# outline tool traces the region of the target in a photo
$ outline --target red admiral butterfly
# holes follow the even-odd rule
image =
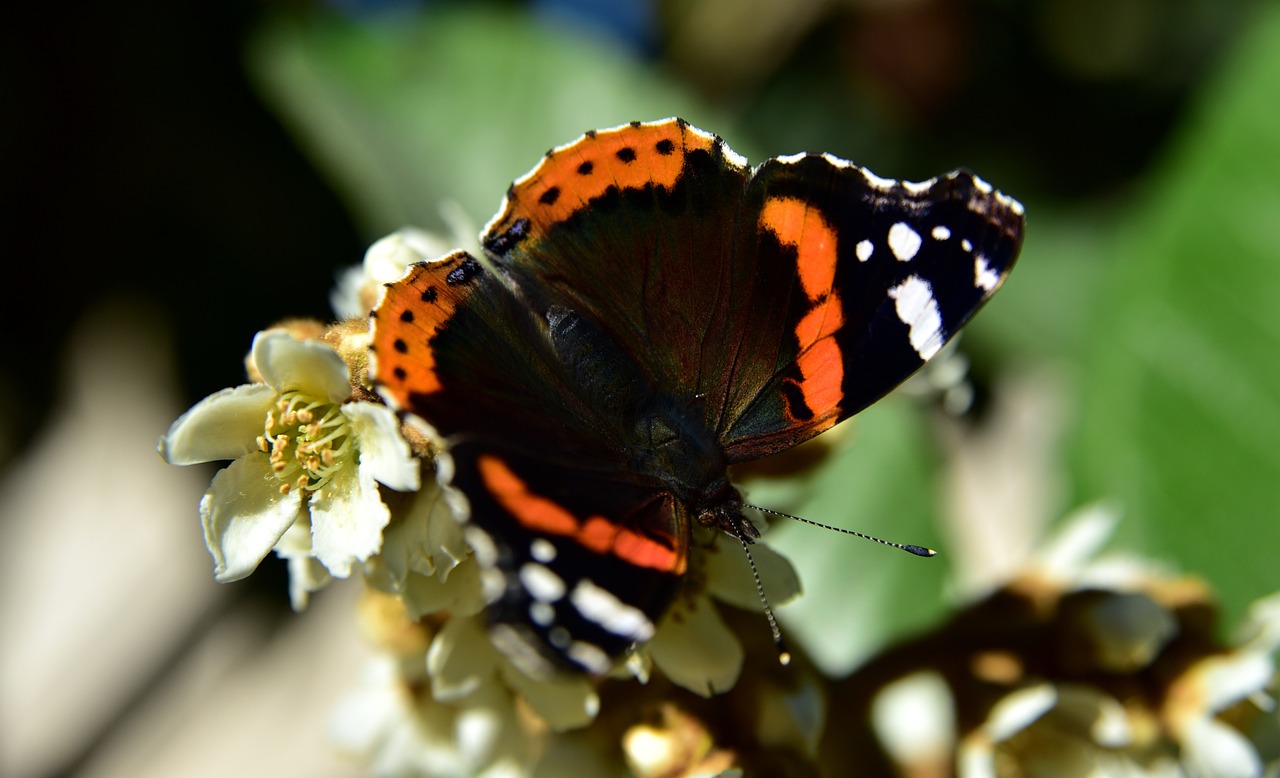
[[[469,539],[486,571],[495,640],[515,653],[599,673],[632,644],[647,640],[678,590],[687,566],[692,524],[715,526],[746,542],[758,536],[727,476],[727,467],[791,448],[873,403],[930,359],[997,289],[1015,262],[1023,232],[1023,208],[974,175],[961,170],[919,184],[887,180],[830,155],[804,154],[772,158],[753,168],[719,139],[676,118],[597,131],[549,152],[531,172],[514,183],[483,236],[484,257],[460,253],[413,265],[402,279],[389,285],[373,316],[371,376],[390,406],[426,421],[447,443],[440,476],[468,498]]]

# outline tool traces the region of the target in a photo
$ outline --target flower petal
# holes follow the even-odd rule
[[[599,697],[591,683],[583,675],[571,675],[555,676],[545,679],[532,679],[508,663],[502,663],[501,668],[502,676],[509,687],[520,693],[529,704],[548,724],[557,733],[586,726],[592,722],[599,711],[600,705]]]
[[[1253,744],[1237,730],[1212,718],[1204,717],[1195,720],[1183,735],[1182,746],[1184,767],[1189,768],[1190,774],[1210,778],[1245,778],[1263,775],[1263,766],[1258,753]]]
[[[941,674],[931,670],[916,672],[888,683],[875,697],[871,709],[871,723],[882,745],[899,766],[918,768],[921,774],[927,774],[923,767],[945,765],[956,744],[955,701],[947,682]]]
[[[201,502],[200,511],[207,546],[215,561],[215,579],[223,583],[243,579],[252,572],[290,526],[302,516],[301,496],[296,490],[284,495],[280,493],[281,482],[272,475],[265,454],[252,454],[235,461],[216,475]]]
[[[348,420],[351,431],[359,442],[359,465],[362,470],[368,470],[372,478],[396,491],[414,491],[420,488],[420,462],[413,457],[408,443],[400,433],[400,425],[394,413],[388,407],[368,402],[354,402],[342,406],[341,411]]]
[[[351,394],[350,373],[345,363],[332,347],[322,341],[299,341],[285,331],[270,330],[258,333],[255,337],[251,354],[252,361],[266,383],[278,391],[300,390],[315,397],[321,397],[338,404]]]
[[[235,459],[256,450],[256,438],[263,433],[266,414],[274,405],[276,393],[272,388],[263,384],[248,384],[222,390],[203,399],[176,420],[159,442],[159,453],[169,464],[186,465],[212,461]]]
[[[741,671],[744,653],[739,641],[727,627],[709,599],[705,596],[696,598],[689,604],[679,603],[669,611],[657,630],[655,636],[647,645],[654,662],[673,682],[701,696],[708,697],[733,687]]]
[[[401,595],[410,618],[416,619],[446,609],[455,617],[476,615],[484,609],[485,603],[480,582],[479,565],[472,560],[453,569],[442,581],[440,577],[411,573],[406,579]]]
[[[274,549],[278,557],[285,559],[288,563],[291,605],[294,611],[300,612],[306,609],[310,594],[328,585],[332,579],[327,570],[311,554],[311,535],[310,524],[304,513],[284,534],[277,543]]]
[[[388,591],[399,591],[409,574],[434,575],[443,580],[450,570],[469,557],[469,550],[461,526],[455,520],[441,488],[431,481],[416,493],[405,495],[387,494],[385,499],[396,518],[384,531],[383,544],[377,561],[380,565],[379,574],[388,578],[394,588]]]
[[[707,591],[717,599],[737,607],[758,612],[763,610],[748,557],[737,543],[719,541],[705,556],[704,568],[707,578]],[[754,563],[766,595],[772,607],[783,604],[802,593],[798,575],[788,559],[764,543],[755,543],[750,547],[751,559]]]
[[[354,561],[364,562],[380,549],[382,538],[382,532],[390,520],[390,512],[380,497],[376,483],[366,469],[346,467],[337,471],[329,483],[311,496],[312,554],[337,578],[348,578]]]
[[[992,707],[987,720],[982,726],[990,736],[991,740],[998,743],[1008,739],[1030,726],[1037,720],[1049,712],[1058,703],[1058,691],[1052,684],[1042,683],[1017,690],[1004,697]]]
[[[427,654],[426,665],[432,681],[432,695],[438,701],[445,702],[459,699],[474,692],[493,678],[500,657],[490,642],[482,618],[450,618],[433,640]]]

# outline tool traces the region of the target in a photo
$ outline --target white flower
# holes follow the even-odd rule
[[[330,303],[340,318],[366,317],[376,304],[384,284],[399,280],[410,264],[441,257],[457,249],[464,249],[477,256],[481,250],[476,237],[478,230],[456,204],[449,203],[440,209],[450,234],[443,236],[413,227],[405,227],[375,242],[366,252],[362,264],[348,269],[339,277],[337,287],[331,294]]]
[[[419,467],[401,433],[394,412],[371,402],[346,402],[352,393],[348,367],[331,346],[319,341],[300,341],[284,331],[259,332],[253,343],[250,363],[263,382],[223,390],[202,400],[176,421],[160,441],[159,452],[169,463],[183,465],[230,459],[232,464],[217,474],[199,506],[206,540],[215,562],[215,577],[222,583],[248,576],[273,547],[290,561],[296,580],[293,595],[295,604],[305,603],[305,593],[324,584],[324,575],[301,559],[309,554],[335,577],[348,577],[354,563],[364,561],[377,552],[391,515],[379,496],[378,482],[398,491],[418,489]],[[296,534],[281,544],[286,532],[299,523],[310,525],[310,548]]]
[[[1262,774],[1263,766],[1256,748],[1241,732],[1216,717],[1225,710],[1242,703],[1258,710],[1273,712],[1277,703],[1265,691],[1274,683],[1276,674],[1274,655],[1280,644],[1280,592],[1256,601],[1251,607],[1242,631],[1243,641],[1234,651],[1208,656],[1192,666],[1173,683],[1164,712],[1169,727],[1183,749],[1183,762],[1198,776],[1249,776]]]
[[[365,580],[380,591],[401,596],[410,617],[415,619],[446,609],[453,615],[469,616],[480,612],[484,607],[478,563],[472,558],[461,527],[438,484],[430,482],[415,494],[391,497],[392,523],[384,530],[381,551],[364,564]]]
[[[419,776],[486,776],[490,778],[530,776],[528,746],[511,700],[495,687],[486,687],[451,705],[434,700],[419,671],[413,670],[409,662],[385,655],[374,660],[366,668],[361,689],[346,697],[331,719],[331,735],[339,750],[363,761],[377,778],[415,778]]]
[[[1052,667],[1064,660],[1072,678],[1049,678],[1011,692],[992,707],[985,722],[961,741],[957,754],[958,774],[972,778],[998,775],[1000,765],[1017,765],[1023,772],[1050,775],[1192,775],[1210,778],[1240,778],[1261,775],[1264,768],[1257,749],[1237,724],[1275,706],[1265,692],[1276,676],[1273,655],[1280,642],[1280,593],[1261,600],[1252,607],[1243,640],[1235,647],[1218,647],[1204,619],[1184,616],[1211,609],[1211,598],[1203,583],[1170,575],[1146,560],[1118,555],[1093,559],[1114,528],[1116,517],[1104,510],[1081,511],[1037,556],[1036,563],[1010,583],[1010,590],[1057,611],[1058,642],[1045,656],[1020,658],[1023,665]],[[1135,694],[1135,680],[1166,686],[1148,691],[1149,700]],[[1219,715],[1233,708],[1233,718]]]
[[[581,674],[537,681],[519,673],[489,641],[483,617],[451,616],[437,629],[411,618],[400,598],[370,592],[360,608],[364,630],[384,652],[368,666],[362,688],[347,698],[333,719],[333,737],[341,749],[363,760],[376,776],[522,776],[531,774],[539,752],[546,750],[545,737],[590,724],[599,709],[599,698],[593,684]],[[526,705],[517,705],[517,694]]]

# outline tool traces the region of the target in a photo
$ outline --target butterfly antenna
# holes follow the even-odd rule
[[[932,557],[938,553],[933,549],[911,544],[902,544],[885,540],[859,532],[829,525],[775,510],[754,505],[743,505],[765,513],[787,518],[810,525],[837,532],[851,535],[880,544],[902,550],[920,557]]]
[[[791,653],[786,648],[777,621],[763,589],[761,578],[750,550],[750,545],[744,536],[739,533],[735,535],[739,541],[747,558],[754,581],[757,593],[770,627],[773,640],[777,649],[779,663],[784,666],[789,664],[791,660]]]

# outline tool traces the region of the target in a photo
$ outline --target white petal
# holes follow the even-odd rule
[[[726,537],[718,540],[717,544],[705,557],[704,566],[707,576],[707,591],[717,599],[746,610],[761,611],[762,607],[746,555],[740,544]],[[755,543],[749,548],[770,606],[777,606],[789,601],[800,594],[801,586],[798,576],[790,561],[764,543]]]
[[[406,716],[404,709],[404,697],[399,688],[400,681],[397,663],[391,657],[379,656],[371,659],[362,672],[361,688],[345,697],[330,716],[330,739],[343,754],[371,759],[387,732]]]
[[[930,671],[920,671],[888,683],[872,700],[871,723],[882,745],[900,767],[944,764],[956,744],[955,702],[946,681],[940,674]]]
[[[1241,629],[1242,635],[1241,646],[1251,650],[1270,654],[1280,646],[1280,591],[1259,599],[1250,605],[1246,620]]]
[[[335,289],[330,292],[330,305],[339,319],[345,320],[367,316],[369,312],[362,295],[364,288],[365,275],[362,266],[353,266],[340,271]]]
[[[586,726],[592,722],[599,710],[600,700],[593,686],[584,676],[578,675],[555,676],[549,679],[537,680],[528,677],[505,662],[502,666],[502,677],[511,688],[520,693],[533,709],[546,721],[553,731],[561,732]]]
[[[1276,670],[1269,654],[1243,651],[1204,659],[1190,671],[1199,676],[1200,687],[1205,697],[1205,706],[1209,711],[1217,712],[1257,692],[1264,691]]]
[[[1252,743],[1239,732],[1231,727],[1208,717],[1203,717],[1194,722],[1183,734],[1182,743],[1184,766],[1190,768],[1190,774],[1210,778],[1245,778],[1262,775],[1262,764],[1258,754]]]
[[[957,778],[997,778],[997,772],[995,766],[995,751],[994,746],[985,732],[979,730],[971,733],[961,741],[957,749],[956,760],[957,767],[956,772]]]
[[[372,478],[393,489],[400,491],[414,491],[420,487],[420,462],[413,457],[408,443],[400,433],[400,425],[394,412],[384,406],[367,402],[354,402],[342,406],[341,411],[347,419],[352,432],[358,440],[360,468],[368,470]]]
[[[265,454],[253,454],[235,461],[216,475],[209,490],[201,501],[200,510],[207,545],[215,561],[215,578],[224,583],[241,579],[252,572],[285,532],[301,515],[301,498],[296,490],[285,496],[278,491],[281,483],[271,472]]]
[[[310,594],[328,585],[332,579],[327,570],[311,554],[311,535],[310,524],[305,514],[288,529],[277,543],[274,549],[277,555],[287,561],[289,570],[290,599],[293,610],[300,612],[307,608]]]
[[[1078,510],[1064,520],[1061,528],[1038,553],[1043,568],[1051,575],[1063,580],[1074,581],[1079,577],[1080,572],[1112,536],[1120,517],[1117,511],[1108,505],[1099,503]]]
[[[363,260],[363,269],[369,279],[380,286],[397,280],[404,276],[409,265],[421,261],[440,258],[457,248],[445,238],[419,228],[405,227],[375,242],[367,251]]]
[[[384,495],[384,500],[395,518],[384,531],[382,546],[376,559],[371,560],[365,573],[375,586],[390,593],[397,593],[402,590],[409,575],[413,573],[429,576],[436,575],[437,565],[430,542],[431,526],[437,510],[443,512],[445,521],[454,524],[443,502],[439,486],[429,483],[419,492],[403,495],[392,493]],[[458,528],[464,558],[467,548]],[[453,567],[452,561],[444,560],[444,567]]]
[[[416,619],[446,609],[455,617],[478,615],[485,606],[480,579],[479,565],[473,561],[467,561],[451,571],[443,581],[440,577],[412,573],[407,577],[401,595],[410,618]]]
[[[349,576],[353,562],[364,562],[380,549],[383,530],[390,521],[390,512],[381,499],[376,482],[363,468],[345,467],[336,472],[331,481],[315,494],[309,503],[312,527],[312,553],[335,577],[344,578]]]
[[[166,462],[176,465],[186,465],[204,462],[234,459],[257,450],[256,438],[263,433],[266,412],[274,406],[276,392],[266,384],[249,384],[220,391],[203,399],[175,421],[160,441],[159,452]]]
[[[433,639],[427,655],[426,666],[432,681],[432,694],[435,699],[442,702],[452,701],[467,696],[495,677],[499,656],[489,641],[483,618],[450,618]]]
[[[337,353],[329,344],[318,341],[299,341],[285,331],[273,330],[258,333],[254,340],[251,359],[266,383],[279,391],[296,389],[313,396],[335,403],[345,400],[351,393],[349,369]]]
[[[1047,682],[1013,692],[1002,699],[993,706],[983,728],[990,736],[991,740],[998,743],[1008,739],[1032,724],[1051,710],[1057,702],[1058,696],[1055,687]]]
[[[701,696],[708,697],[733,687],[740,673],[744,656],[742,646],[725,624],[707,597],[697,597],[690,606],[679,604],[672,608],[658,628],[655,637],[646,645],[654,662],[665,675],[675,683]]]

